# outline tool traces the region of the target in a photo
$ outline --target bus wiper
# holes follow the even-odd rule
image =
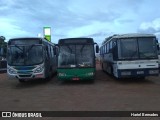
[[[146,56],[143,58],[149,59],[156,58],[153,56]]]
[[[15,47],[16,47],[23,52],[23,48],[22,50],[19,46],[15,45]]]
[[[136,51],[132,53],[130,57],[130,59],[134,59],[133,58],[135,59],[137,57],[138,59],[138,56],[134,56],[137,54],[137,51]]]
[[[28,60],[28,55],[29,51],[34,47],[32,46],[36,46],[34,44],[32,45],[27,49],[26,53],[24,53],[25,55],[24,63],[26,64],[27,58]]]
[[[29,47],[31,48],[27,48],[29,49],[25,52],[28,53],[33,47],[34,46],[36,45],[34,44]]]
[[[68,44],[67,46],[71,52],[72,54],[72,50]]]
[[[85,46],[84,44],[81,48],[80,52],[82,53],[83,50]]]
[[[145,55],[147,54],[141,53],[139,54],[143,55],[139,58],[144,58],[149,59],[156,58],[156,56],[152,56],[155,54],[151,54],[150,56]]]

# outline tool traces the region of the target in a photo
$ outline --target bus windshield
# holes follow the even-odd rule
[[[42,56],[43,50],[41,45],[32,45],[24,46],[11,45],[13,46],[9,46],[8,49],[8,64],[11,65],[32,65],[41,64],[39,63],[43,62],[43,54]]]
[[[138,39],[139,47],[139,52],[140,58],[156,58],[157,52],[156,53],[157,46],[156,45],[155,38],[140,38]]]
[[[60,46],[60,53],[58,59],[59,63],[58,61],[58,67],[72,67],[70,68],[75,67],[93,67],[94,63],[94,50],[93,45],[64,45]]]
[[[156,45],[155,38],[151,38],[151,37],[149,38],[135,38],[119,39],[118,42],[118,53],[119,59],[139,59],[137,58],[143,59],[147,59],[145,58],[150,59],[158,57],[155,55],[157,55],[156,50]]]

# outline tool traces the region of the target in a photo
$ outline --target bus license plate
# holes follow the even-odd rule
[[[144,71],[137,71],[137,74],[144,74]]]
[[[80,79],[78,78],[72,78],[72,80],[76,80],[75,81]]]

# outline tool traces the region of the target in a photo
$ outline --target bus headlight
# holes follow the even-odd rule
[[[37,67],[34,71],[34,73],[39,73],[43,71],[44,67],[42,66]]]
[[[16,70],[12,68],[8,68],[9,75],[10,74],[17,74],[17,71]]]
[[[149,74],[159,74],[159,70],[149,70]]]
[[[129,71],[125,71],[121,72],[121,75],[131,75],[131,72]]]
[[[63,77],[67,75],[64,73],[58,73],[58,76]]]

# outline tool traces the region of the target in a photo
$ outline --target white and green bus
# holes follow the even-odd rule
[[[7,54],[7,71],[8,75],[14,77],[18,78],[20,82],[23,82],[30,79],[44,79],[52,76],[52,74],[56,72],[57,68],[57,61],[56,48],[55,44],[52,43],[43,38],[13,38],[15,39],[11,39],[8,41]]]
[[[71,80],[75,81],[88,80],[93,81],[95,78],[96,71],[95,52],[97,53],[99,50],[99,49],[98,45],[95,46],[94,40],[91,38],[68,38],[64,39],[60,39],[58,43],[59,51],[58,60],[58,64],[57,75],[59,80]]]

